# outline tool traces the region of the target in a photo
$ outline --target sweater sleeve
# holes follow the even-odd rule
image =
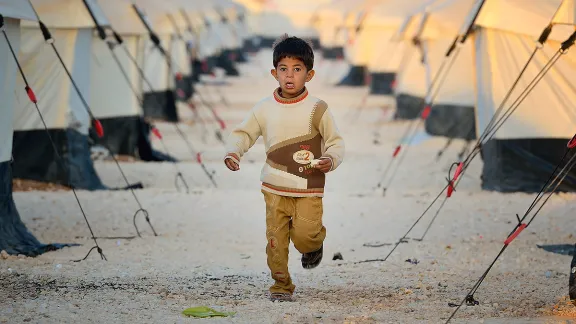
[[[235,162],[239,164],[242,157],[255,143],[262,134],[261,128],[253,109],[250,112],[241,123],[232,130],[228,138],[226,146],[226,152],[225,160],[230,158]]]
[[[343,161],[345,151],[345,147],[344,140],[336,124],[333,116],[330,110],[327,108],[320,121],[319,127],[319,131],[324,140],[324,147],[325,151],[321,158],[329,158],[332,162],[332,167],[330,171],[335,170]]]

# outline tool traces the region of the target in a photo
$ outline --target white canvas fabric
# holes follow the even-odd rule
[[[576,52],[568,51],[555,65],[532,91],[526,99],[504,124],[496,134],[495,139],[544,138],[571,138],[576,130],[576,108],[574,104],[576,100]],[[532,37],[493,29],[483,29],[476,32],[475,41],[477,97],[477,129],[479,134],[485,129],[490,119],[493,115],[530,55],[534,47],[534,41]],[[508,108],[511,104],[548,61],[559,47],[559,43],[550,41],[537,54],[511,97],[512,99],[504,108]]]
[[[113,29],[121,35],[143,35],[148,33],[148,32],[135,11],[130,0],[97,0],[104,14],[109,21]]]
[[[0,98],[3,98],[0,107],[0,162],[10,161],[12,149],[13,133],[12,121],[14,112],[14,92],[18,90],[22,93],[23,88],[16,89],[17,67],[4,36],[0,33]],[[5,25],[5,31],[15,52],[18,52],[20,45],[20,20],[5,17],[4,21]],[[10,15],[20,16],[13,7],[13,11]],[[0,8],[0,12],[4,14],[3,8]]]
[[[420,52],[409,61],[406,71],[399,71],[400,75],[398,89],[410,94],[416,94],[420,97],[424,97],[429,86],[439,72],[443,63],[445,72],[438,76],[431,95],[428,99],[433,99],[435,104],[449,104],[465,106],[474,106],[475,102],[474,66],[473,47],[470,41],[460,46],[460,50],[452,52],[451,58],[446,59],[446,53],[455,38],[461,30],[466,30],[466,20],[470,12],[477,8],[478,0],[445,0],[425,3],[418,10],[426,9],[426,17],[421,11],[405,21],[407,23],[402,23],[403,31],[397,35],[405,45],[414,48],[412,38],[418,35],[420,39],[426,46],[426,66],[422,65]]]
[[[98,118],[105,118],[129,116],[136,116],[142,114],[138,101],[133,93],[131,86],[140,94],[140,79],[138,71],[124,50],[117,48],[113,50],[128,76],[130,84],[128,84],[106,43],[94,36],[93,41],[91,58],[90,87],[90,103],[94,115]],[[139,36],[124,36],[123,39],[125,45],[132,56],[136,57],[138,46]]]
[[[63,29],[82,28],[94,28],[94,22],[86,6],[84,1],[70,0],[30,0],[33,6],[43,23],[49,28],[59,28]],[[98,23],[103,26],[110,25],[103,11],[95,0],[87,0],[86,2],[90,7]],[[36,26],[37,24],[29,22],[23,22],[22,27]],[[25,2],[28,0],[17,0],[17,2]]]
[[[6,18],[21,19],[25,20],[36,21],[37,19],[36,15],[32,7],[28,1],[1,0],[0,1],[0,13]]]
[[[21,48],[18,56],[25,74],[38,99],[39,106],[49,129],[60,129],[69,127],[87,135],[90,124],[89,116],[50,45],[45,43],[39,28],[21,28]],[[92,37],[92,29],[52,29],[51,33],[56,41],[55,44],[84,97],[89,101],[90,65]],[[29,100],[24,91],[16,91],[14,121],[14,130],[34,130],[45,129],[34,106]],[[17,78],[16,89],[24,89],[25,85],[21,78]]]
[[[152,91],[156,92],[161,91],[165,91],[172,88],[173,84],[172,78],[177,71],[169,71],[168,66],[164,57],[160,52],[148,38],[146,38],[140,43],[138,56],[141,63],[142,61],[142,68],[146,77],[150,82],[153,88]],[[168,51],[171,41],[171,35],[163,35],[158,37],[163,45]],[[142,87],[146,93],[151,91],[145,83]],[[175,65],[172,69],[176,69]]]

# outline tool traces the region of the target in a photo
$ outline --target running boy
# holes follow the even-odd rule
[[[313,78],[315,73],[313,69],[314,57],[313,51],[309,43],[301,39],[285,35],[274,45],[272,74],[279,83],[272,96],[265,98],[255,105],[243,122],[232,131],[229,138],[225,163],[230,170],[237,171],[242,157],[254,144],[262,134],[264,140],[267,159],[261,173],[262,189],[266,205],[267,262],[275,283],[270,289],[270,300],[275,301],[291,301],[295,288],[288,271],[288,256],[290,239],[302,256],[301,261],[303,268],[312,269],[319,265],[323,255],[323,244],[326,234],[326,230],[322,223],[323,209],[322,198],[324,193],[325,173],[334,170],[342,163],[344,154],[344,142],[326,102],[309,95],[305,84]]]

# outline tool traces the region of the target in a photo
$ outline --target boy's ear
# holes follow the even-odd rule
[[[306,83],[307,82],[311,81],[315,74],[315,70],[311,69],[313,70],[308,71],[306,79]]]
[[[276,69],[272,69],[271,72],[272,76],[277,80],[278,80],[277,72]]]

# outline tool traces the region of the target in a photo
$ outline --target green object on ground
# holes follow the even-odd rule
[[[198,306],[200,307],[195,307],[189,308],[183,311],[182,314],[189,316],[204,318],[211,317],[226,317],[231,316],[236,314],[233,312],[220,312],[208,307],[202,306]]]

